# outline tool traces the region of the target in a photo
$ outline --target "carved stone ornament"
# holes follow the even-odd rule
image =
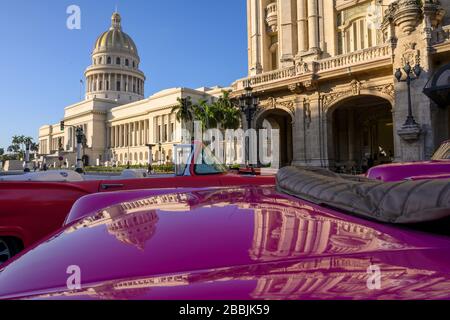
[[[394,22],[401,30],[404,34],[409,35],[415,30],[421,19],[420,19],[422,12],[418,0],[398,0],[398,6],[395,7],[395,12],[393,12],[393,18]]]
[[[377,91],[385,95],[390,96],[393,100],[395,97],[395,88],[392,82],[387,84],[373,86],[369,86],[360,82],[357,80],[353,80],[348,88],[338,91],[331,92],[327,94],[322,95],[322,105],[325,109],[329,107],[334,104],[334,102],[342,98],[347,97],[357,96],[361,95],[361,90]]]
[[[398,135],[404,140],[410,143],[417,141],[419,139],[422,132],[421,127],[417,124],[413,124],[415,125],[405,125],[399,130],[398,131]]]
[[[417,65],[415,64],[420,64],[420,50],[416,49],[417,44],[414,42],[410,42],[405,44],[404,45],[404,51],[402,55],[401,61],[402,65],[406,65],[406,63],[408,63],[412,66]]]

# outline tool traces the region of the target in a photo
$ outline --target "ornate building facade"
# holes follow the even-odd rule
[[[193,101],[203,100],[210,101],[219,97],[224,89],[219,87],[194,89],[182,88],[174,88],[161,91],[147,98],[144,95],[145,75],[140,69],[140,59],[137,47],[132,38],[123,31],[121,16],[114,12],[109,30],[101,34],[95,42],[92,54],[92,65],[85,70],[86,95],[83,101],[65,108],[64,113],[65,130],[61,131],[60,124],[46,125],[39,129],[40,154],[50,164],[60,165],[58,158],[62,157],[70,167],[76,163],[76,146],[75,127],[82,126],[87,139],[84,151],[84,162],[88,165],[102,165],[106,163],[141,165],[148,163],[149,151],[147,144],[161,144],[161,151],[158,146],[153,149],[153,161],[161,164],[171,161],[173,144],[181,142],[181,126],[171,109],[178,104],[177,98],[191,97]]]
[[[449,0],[266,0],[247,0],[248,14],[248,57],[249,65],[248,76],[233,83],[233,95],[238,97],[249,84],[261,99],[261,105],[253,121],[253,128],[280,128],[280,163],[336,168],[344,171],[361,170],[370,165],[394,161],[420,160],[429,159],[436,148],[450,137],[450,115],[447,101],[438,104],[422,92],[435,73],[442,75],[436,81],[442,86],[449,85],[450,39]],[[412,114],[415,122],[406,122],[408,114],[408,89],[405,82],[399,82],[393,74],[408,63],[413,67],[420,64],[420,76],[411,83]],[[402,71],[403,80],[407,75]]]

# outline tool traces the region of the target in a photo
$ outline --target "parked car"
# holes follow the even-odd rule
[[[347,196],[358,181],[350,181],[347,189],[343,190],[343,181],[334,176],[321,177],[322,190],[303,189],[309,182],[304,179],[296,181],[297,173],[290,168],[281,170],[277,186],[244,186],[196,189],[160,190],[143,190],[89,195],[78,200],[68,217],[63,228],[10,261],[0,271],[0,299],[169,299],[180,300],[203,299],[207,300],[320,299],[450,299],[450,239],[448,235],[440,235],[364,219],[346,211],[325,207],[281,191],[288,188],[293,194],[298,190],[312,195],[337,186],[337,193]],[[441,193],[444,198],[438,209],[450,214],[450,190],[444,186],[450,181],[435,180],[427,187]],[[351,197],[361,196],[367,201],[381,192],[371,189],[364,198],[364,184]],[[422,202],[418,215],[427,211],[436,213],[429,199]],[[406,181],[396,191],[415,189],[420,182]],[[375,181],[367,183],[392,190],[392,186]],[[405,219],[411,214],[411,209],[405,209]],[[415,200],[408,198],[406,207]],[[375,211],[374,218],[381,212]]]
[[[391,181],[400,181],[406,179],[411,179],[415,180],[422,179],[447,179],[450,175],[450,140],[445,142],[444,142],[434,155],[430,161],[411,162],[388,164],[375,167],[370,169],[367,176],[370,178],[388,182]]]
[[[129,170],[119,176],[102,176],[80,175],[72,171],[52,171],[33,173],[20,176],[10,176],[0,177],[0,263],[5,261],[27,247],[51,233],[59,229],[71,208],[77,199],[89,194],[142,189],[154,189],[217,186],[257,185],[275,185],[275,176],[245,176],[227,172],[226,167],[219,163],[204,145],[197,143],[193,145],[177,145],[174,149],[176,155],[176,174],[171,176],[147,176],[146,172]]]

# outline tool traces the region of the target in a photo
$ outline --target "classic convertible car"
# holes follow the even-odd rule
[[[174,149],[176,155],[175,176],[147,176],[145,172],[129,170],[124,172],[121,176],[103,176],[81,175],[72,171],[51,171],[25,174],[20,176],[0,176],[0,264],[20,251],[46,236],[50,233],[59,229],[75,201],[85,195],[96,193],[144,189],[178,188],[216,186],[259,185],[275,185],[275,176],[247,176],[229,173],[202,144],[196,143],[192,145],[177,145]]]
[[[378,166],[373,168],[369,171],[367,176],[372,179],[375,179],[387,182],[392,181],[400,181],[406,179],[416,180],[429,179],[446,179],[450,178],[450,140],[443,143],[433,156],[431,161],[400,163],[390,164]]]
[[[277,186],[246,186],[169,190],[143,190],[89,195],[77,201],[63,228],[6,263],[0,271],[0,299],[163,299],[188,300],[195,299],[217,300],[277,299],[450,299],[450,234],[437,234],[416,230],[419,222],[442,221],[450,216],[450,180],[406,181],[399,183],[385,183],[368,179],[343,177],[325,171],[285,168],[278,173]],[[414,228],[402,226],[413,223]],[[328,206],[320,205],[325,200]]]

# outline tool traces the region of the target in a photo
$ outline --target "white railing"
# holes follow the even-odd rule
[[[330,70],[364,63],[368,62],[375,61],[389,57],[391,50],[390,45],[384,45],[382,46],[374,47],[334,57],[323,59],[318,61],[318,72]]]
[[[320,60],[306,64],[293,66],[277,70],[264,73],[239,80],[233,84],[234,90],[242,90],[249,84],[254,87],[280,81],[309,73],[319,75],[323,72],[364,64],[368,62],[376,61],[389,58],[391,54],[391,49],[389,44],[374,47],[354,52]]]
[[[239,90],[245,88],[249,83],[253,87],[258,85],[265,84],[293,77],[296,75],[296,66],[286,68],[277,70],[265,73],[255,76],[249,78],[243,79],[237,81],[235,89]]]

